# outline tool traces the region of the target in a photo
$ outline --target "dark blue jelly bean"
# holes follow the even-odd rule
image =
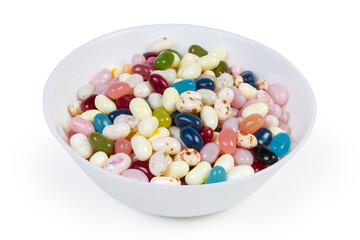
[[[97,113],[94,118],[93,123],[95,130],[101,134],[104,128],[109,125],[112,125],[112,121],[106,115],[102,113]]]
[[[188,113],[179,113],[175,118],[175,122],[176,126],[180,128],[180,129],[184,127],[190,127],[194,128],[198,132],[202,130],[203,126],[202,125],[201,119],[195,115]]]
[[[203,141],[199,133],[194,129],[190,127],[185,127],[181,129],[180,130],[180,137],[181,139],[188,148],[192,148],[198,151],[198,152],[202,149],[203,145]]]
[[[214,91],[215,87],[215,85],[214,81],[209,78],[201,78],[197,80],[196,81],[196,90],[201,89],[208,89]]]
[[[226,172],[224,168],[220,166],[214,166],[211,170],[206,181],[205,180],[205,184],[208,184],[222,182],[226,181]]]
[[[179,95],[180,94],[186,91],[195,91],[196,89],[196,84],[194,80],[190,79],[186,79],[175,83],[170,86],[174,88],[178,91]]]
[[[261,144],[268,146],[270,143],[272,139],[272,135],[271,131],[266,128],[261,128],[253,134],[257,139],[258,143]]]
[[[263,164],[268,166],[272,165],[278,161],[278,158],[275,153],[271,151],[268,147],[262,144],[258,144],[254,149],[254,156],[257,161]]]
[[[252,73],[254,72],[248,71],[243,71],[245,72],[241,73],[241,77],[244,79],[244,83],[255,83],[256,79],[254,74]]]
[[[112,123],[113,121],[114,123],[114,119],[118,116],[122,114],[128,115],[132,115],[131,111],[127,109],[120,109],[110,112],[108,116]]]
[[[178,114],[180,114],[180,112],[178,111],[176,111],[172,113],[171,112],[170,116],[172,120],[173,125],[175,123],[175,119]]]
[[[259,90],[259,87],[254,83],[247,83],[252,86],[257,90]]]

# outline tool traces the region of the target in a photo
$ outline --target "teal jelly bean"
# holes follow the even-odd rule
[[[214,69],[214,74],[215,72],[216,77],[218,77],[222,74],[225,73],[229,73],[229,68],[228,64],[224,61],[220,61],[219,65]]]
[[[96,131],[102,134],[103,129],[107,126],[110,125],[112,125],[112,123],[108,116],[102,113],[99,113],[95,115],[93,123],[94,127]]]
[[[216,183],[226,181],[226,172],[224,168],[220,166],[214,166],[216,167],[212,168],[205,183],[206,184]]]
[[[198,45],[191,45],[188,50],[188,52],[196,55],[200,57],[204,56],[208,54],[208,52],[200,46]]]
[[[172,52],[168,51],[166,51],[157,56],[154,62],[154,67],[159,70],[165,70],[169,68],[171,68],[170,67],[174,61],[175,58]]]
[[[196,91],[196,84],[194,80],[189,79],[185,79],[185,80],[180,81],[171,85],[171,87],[175,88],[178,92],[180,94],[186,91]]]
[[[272,151],[279,157],[281,157],[288,153],[291,144],[291,140],[288,134],[284,133],[278,133],[271,141],[269,149]]]

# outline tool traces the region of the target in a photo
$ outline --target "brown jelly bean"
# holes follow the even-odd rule
[[[264,118],[262,115],[255,113],[254,113],[245,118],[241,123],[239,127],[239,130],[243,133],[248,134],[248,133],[252,134],[254,133],[262,127],[264,123]]]

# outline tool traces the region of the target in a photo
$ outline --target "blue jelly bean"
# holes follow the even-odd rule
[[[262,144],[268,146],[270,143],[272,138],[272,134],[270,130],[266,128],[261,128],[253,134],[257,139],[258,143],[258,144]]]
[[[206,181],[205,180],[205,184],[208,184],[222,182],[226,181],[226,172],[224,168],[220,166],[214,166],[211,170]]]
[[[180,114],[180,112],[178,111],[176,111],[172,113],[171,112],[170,116],[172,120],[172,123],[175,123],[175,119],[178,114]]]
[[[103,129],[107,126],[110,125],[112,125],[112,121],[108,118],[108,116],[102,113],[99,113],[95,115],[93,122],[94,127],[96,131],[102,134]]]
[[[259,88],[256,84],[251,82],[252,83],[247,83],[252,86],[257,90],[259,90]]]
[[[192,148],[198,151],[198,152],[202,149],[203,145],[203,141],[200,135],[194,128],[189,127],[185,127],[180,129],[180,137],[181,139],[188,148]]]
[[[180,81],[171,85],[171,87],[175,88],[178,92],[180,94],[186,91],[195,91],[196,89],[196,84],[194,80],[189,79],[185,79],[185,80]]]
[[[254,74],[252,73],[254,72],[248,71],[244,71],[244,72],[240,74],[243,79],[244,79],[244,83],[249,83],[247,84],[254,83],[255,83],[256,79]]]
[[[269,149],[273,152],[279,157],[281,157],[288,153],[291,144],[291,140],[288,134],[284,133],[280,133],[273,137],[273,138],[271,141]]]
[[[202,130],[203,126],[201,121],[199,117],[195,115],[188,113],[179,113],[175,118],[175,122],[176,126],[180,128],[180,129],[184,127],[190,127],[194,128],[198,132]]]
[[[132,115],[131,111],[127,109],[119,109],[117,110],[113,110],[115,111],[110,112],[108,116],[112,123],[113,121],[114,123],[114,119],[118,116],[122,114],[128,115]]]
[[[196,81],[196,90],[201,89],[208,89],[214,91],[215,89],[215,85],[214,81],[209,78],[201,78],[197,80]]]

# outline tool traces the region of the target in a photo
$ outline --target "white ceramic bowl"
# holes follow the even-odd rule
[[[224,31],[200,26],[168,24],[169,25],[153,25],[130,28],[107,34],[89,42],[75,50],[59,63],[49,78],[45,87],[43,99],[44,114],[51,132],[79,166],[97,185],[112,197],[129,206],[148,213],[165,216],[180,217],[197,216],[217,212],[230,207],[247,197],[262,186],[267,181],[296,153],[308,138],[314,125],[316,113],[316,102],[311,88],[302,74],[285,58],[273,50],[249,39]],[[80,156],[69,147],[67,137],[70,116],[68,112],[68,105],[76,100],[77,90],[80,86],[87,84],[91,78],[96,72],[105,67],[111,67],[129,62],[133,54],[146,52],[153,41],[164,36],[172,38],[175,42],[175,49],[184,54],[191,44],[198,44],[209,50],[218,46],[225,46],[229,52],[229,57],[227,61],[229,65],[238,64],[272,83],[278,82],[286,86],[289,91],[289,101],[285,108],[290,114],[289,124],[294,147],[291,152],[277,163],[253,175],[237,180],[214,184],[194,186],[169,186],[146,183],[129,179],[106,171],[92,164]]]

